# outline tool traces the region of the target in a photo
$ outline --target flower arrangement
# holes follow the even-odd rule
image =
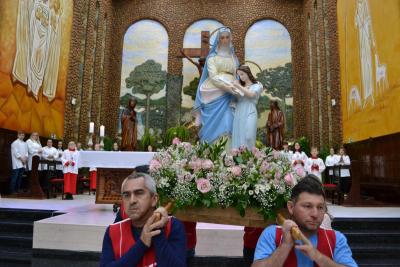
[[[254,208],[266,219],[273,219],[276,215],[276,211],[284,207],[291,193],[291,189],[300,177],[291,169],[291,163],[279,152],[266,147],[260,149],[256,148],[249,150],[243,147],[229,151],[225,149],[227,140],[223,139],[213,144],[204,143],[193,145],[175,138],[172,145],[159,151],[150,162],[150,174],[155,178],[161,202],[174,201],[176,210],[191,207],[220,207],[224,208],[233,207],[244,217],[247,208]]]

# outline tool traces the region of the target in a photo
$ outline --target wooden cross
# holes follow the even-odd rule
[[[205,62],[205,60],[209,53],[210,48],[209,47],[209,39],[210,35],[209,31],[202,31],[201,34],[201,48],[184,48],[180,49],[180,53],[179,58],[184,58],[188,59],[192,64],[194,64],[197,68],[201,77],[203,69]],[[198,62],[194,62],[192,58],[199,58]]]
[[[209,44],[210,31],[202,31],[201,34],[201,48],[184,48],[182,49],[185,55],[183,55],[180,53],[179,57],[182,58],[186,56],[192,58],[206,58],[208,54],[210,49]]]

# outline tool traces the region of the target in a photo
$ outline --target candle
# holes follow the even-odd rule
[[[89,133],[94,133],[94,122],[90,122],[89,127]]]
[[[104,137],[105,133],[105,127],[106,126],[102,125],[100,127],[100,137]]]

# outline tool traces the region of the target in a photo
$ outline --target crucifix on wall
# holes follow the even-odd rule
[[[204,65],[210,49],[209,44],[210,32],[208,31],[202,31],[201,34],[201,47],[199,48],[181,48],[179,57],[188,59],[190,62],[196,66],[199,72],[200,78],[202,73]],[[198,58],[198,62],[196,62],[191,58]]]

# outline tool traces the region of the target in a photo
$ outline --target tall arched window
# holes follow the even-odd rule
[[[182,72],[183,76],[182,104],[181,111],[182,112],[181,117],[182,122],[192,121],[191,109],[193,108],[194,101],[198,83],[199,76],[199,72],[196,66],[187,59],[183,57],[183,68]],[[204,19],[195,22],[187,28],[184,38],[183,47],[186,48],[196,48],[200,49],[201,45],[201,31],[209,31],[210,34],[218,28],[223,26],[221,23],[215,20],[208,19]],[[191,58],[194,62],[198,63],[198,58]],[[215,33],[211,38],[211,43],[216,35]]]
[[[146,128],[151,132],[161,132],[165,127],[166,93],[166,87],[165,89],[168,58],[168,35],[166,30],[159,22],[151,20],[140,20],[129,27],[125,34],[124,38],[122,62],[120,97],[120,110],[122,111],[127,105],[130,98],[135,97],[137,101],[136,112],[137,110],[138,134],[140,140],[143,135]],[[119,133],[121,130],[121,123],[119,119]]]
[[[265,127],[267,121],[269,110],[269,104],[271,100],[277,100],[281,109],[285,114],[285,139],[293,137],[293,100],[291,76],[292,76],[291,51],[291,41],[290,36],[286,28],[280,23],[274,20],[262,20],[255,23],[248,29],[245,39],[245,55],[246,63],[251,68],[253,75],[267,88],[263,92],[259,100],[257,107],[259,116],[258,127],[260,129],[258,138],[261,138],[262,131]]]

